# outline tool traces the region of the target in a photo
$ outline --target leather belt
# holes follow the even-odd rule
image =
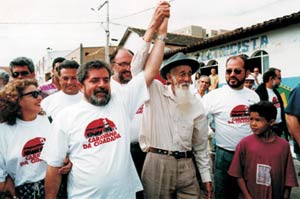
[[[181,152],[177,151],[170,151],[156,148],[150,147],[149,150],[149,152],[160,154],[171,156],[175,157],[176,159],[187,158],[192,158],[193,154],[192,151]]]
[[[228,153],[234,154],[235,151],[231,151],[218,146],[217,147],[217,148],[224,151]]]

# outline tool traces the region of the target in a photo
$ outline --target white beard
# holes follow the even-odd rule
[[[189,110],[190,106],[192,103],[193,97],[189,89],[189,84],[188,84],[182,83],[184,84],[176,85],[174,89],[175,91],[176,99],[179,110],[183,113],[187,113]]]

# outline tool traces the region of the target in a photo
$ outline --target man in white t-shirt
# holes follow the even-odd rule
[[[132,78],[132,74],[134,76],[142,71],[147,58],[153,36],[157,28],[151,24],[146,31],[143,38],[139,39],[140,46],[135,54],[131,51],[122,47],[116,49],[116,50],[110,57],[110,62],[112,67],[113,73],[111,80],[111,87],[112,91],[121,96],[124,89]],[[133,160],[139,176],[140,178],[146,153],[141,150],[138,140],[138,137],[141,121],[143,110],[143,104],[141,104],[133,118],[130,124],[130,143],[131,141],[130,149]],[[137,198],[142,198],[142,192],[137,192]]]
[[[83,97],[83,95],[79,90],[77,78],[77,71],[79,67],[79,65],[76,61],[72,60],[64,60],[59,66],[57,70],[58,72],[59,81],[61,89],[60,91],[53,94],[43,99],[41,103],[42,108],[46,113],[47,115],[53,119],[55,119],[55,118],[60,111],[67,107],[71,105],[79,102]]]
[[[272,127],[274,132],[279,136],[281,136],[283,132],[287,140],[289,135],[287,127],[286,122],[284,111],[284,106],[283,101],[277,89],[281,83],[281,72],[279,69],[275,68],[269,68],[263,75],[263,83],[257,87],[256,91],[260,98],[260,100],[269,101],[273,103],[273,104],[277,109],[277,115],[275,123]]]
[[[152,82],[159,70],[160,64],[163,58],[165,44],[163,40],[157,39],[147,61],[144,71],[135,76],[128,84],[121,95],[114,93],[110,87],[111,71],[109,65],[102,61],[91,61],[79,67],[77,75],[81,91],[84,93],[84,100],[77,104],[66,108],[60,112],[53,124],[53,135],[50,141],[52,148],[41,155],[48,165],[45,183],[46,195],[46,199],[55,198],[60,183],[61,177],[56,170],[63,165],[63,156],[68,154],[73,166],[69,174],[68,183],[68,198],[135,198],[135,192],[143,190],[130,155],[130,144],[129,131],[130,123],[139,105],[148,99],[148,92],[147,88]],[[154,17],[158,19],[156,23],[158,35],[166,36],[167,32],[167,17],[169,17],[169,3],[165,2],[161,2],[155,12]]]
[[[236,147],[241,139],[251,134],[250,124],[249,126],[250,118],[248,109],[250,105],[259,101],[258,95],[253,91],[247,88],[244,88],[244,81],[250,72],[247,66],[245,56],[234,56],[227,59],[226,64],[225,78],[227,82],[227,86],[216,89],[203,96],[203,104],[206,110],[208,116],[212,117],[214,121],[215,127],[216,150],[214,166],[214,189],[215,198],[230,198],[232,199],[237,198],[239,190],[236,180],[228,175],[227,170],[228,170]]]
[[[260,70],[260,68],[258,67],[254,67],[253,72],[254,73],[250,73],[253,75],[255,82],[254,80],[255,87],[257,87],[262,83],[263,83],[262,73],[261,75]]]

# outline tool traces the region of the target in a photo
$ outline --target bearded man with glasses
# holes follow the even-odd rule
[[[13,80],[18,79],[28,79],[35,78],[35,68],[32,60],[26,57],[17,57],[10,62],[9,66]]]
[[[239,189],[235,178],[229,176],[227,172],[231,163],[235,149],[240,140],[251,134],[250,124],[249,126],[250,118],[248,109],[250,105],[259,101],[259,97],[255,92],[244,87],[245,78],[249,75],[250,72],[247,65],[247,60],[244,56],[240,55],[238,56],[233,56],[228,58],[226,62],[226,67],[225,76],[227,85],[210,92],[203,97],[203,102],[207,115],[213,118],[215,125],[216,151],[214,166],[215,175],[214,176],[214,189],[215,198],[228,198],[233,199],[238,197]]]

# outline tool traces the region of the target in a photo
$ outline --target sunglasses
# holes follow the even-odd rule
[[[20,75],[23,76],[28,76],[30,73],[27,71],[21,71],[19,72],[14,72],[12,73],[12,77],[15,78],[19,77]]]
[[[25,96],[30,95],[34,98],[38,98],[38,96],[41,96],[42,92],[43,91],[37,90],[33,91],[32,91],[21,95],[21,97]]]
[[[117,63],[115,61],[114,65],[115,64],[121,67],[125,67],[130,66],[130,63],[125,62]]]
[[[238,75],[239,74],[241,74],[242,70],[240,69],[233,69],[235,70],[230,69],[226,69],[226,74],[230,75],[232,72],[233,72]]]

